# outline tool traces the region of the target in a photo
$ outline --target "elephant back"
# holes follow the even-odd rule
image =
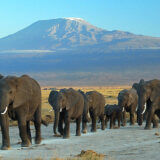
[[[118,105],[114,104],[115,105],[108,105],[108,103],[105,107],[105,114],[108,116],[110,116],[114,111],[118,111],[119,109]]]

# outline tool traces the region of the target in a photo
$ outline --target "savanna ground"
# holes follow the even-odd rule
[[[17,126],[13,126],[13,123],[11,123],[10,131],[11,145],[11,149],[7,151],[0,151],[0,155],[1,159],[14,159],[19,160],[23,159],[28,160],[39,160],[46,159],[53,160],[58,159],[87,160],[101,160],[105,159],[112,160],[121,160],[150,159],[159,160],[159,156],[160,138],[158,129],[146,130],[143,129],[145,124],[140,127],[136,124],[135,126],[129,126],[128,123],[126,127],[122,127],[119,129],[108,129],[108,128],[104,131],[97,129],[97,133],[90,133],[90,124],[88,124],[88,134],[83,134],[79,137],[75,136],[75,123],[71,123],[71,134],[70,139],[64,139],[61,137],[53,137],[53,120],[54,114],[51,107],[48,103],[48,96],[50,92],[52,87],[43,87],[42,90],[42,115],[45,119],[46,114],[52,116],[51,122],[48,127],[42,126],[42,135],[43,139],[41,144],[37,145],[33,144],[30,148],[20,148],[20,140]],[[115,86],[111,87],[72,87],[75,89],[80,89],[85,92],[95,90],[101,93],[105,96],[106,102],[108,104],[113,104],[117,103],[117,96],[120,90],[130,88],[130,86]],[[31,126],[32,136],[34,138],[35,131],[33,126]],[[69,87],[56,87],[57,90]],[[100,129],[100,124],[97,124],[98,128]],[[1,143],[1,137],[0,140]]]
[[[105,87],[101,86],[103,87],[71,87],[74,88],[76,90],[80,89],[85,92],[91,91],[94,90],[99,92],[104,95],[104,96],[106,100],[106,104],[115,104],[117,103],[117,99],[118,93],[123,89],[127,89],[131,87],[129,86],[119,86]],[[42,90],[42,116],[44,117],[46,115],[51,115],[52,118],[54,115],[52,111],[51,113],[51,109],[52,109],[48,102],[48,97],[51,90],[52,89],[61,90],[59,89],[66,88],[71,88],[69,87],[64,86],[62,87],[55,87],[57,88],[49,87],[43,87]]]

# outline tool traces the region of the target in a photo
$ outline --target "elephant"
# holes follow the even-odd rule
[[[123,108],[118,106],[119,105],[113,104],[115,105],[111,105],[107,104],[105,107],[105,124],[107,128],[107,123],[110,119],[110,129],[113,129],[113,126],[115,126],[115,122],[117,119],[118,123],[118,128],[120,128],[120,124],[122,116],[122,112]]]
[[[138,113],[138,124],[141,125],[142,125],[143,118],[143,114],[147,108],[148,113],[147,116],[146,124],[144,129],[151,129],[151,121],[153,120],[153,116],[156,114],[160,119],[160,80],[154,79],[153,80],[147,81],[142,85],[140,86],[139,91],[138,109],[137,111]],[[147,101],[147,106],[146,104]]]
[[[140,90],[141,86],[145,83],[144,79],[141,79],[139,83],[134,83],[132,86],[132,88],[136,89],[138,96],[139,98],[140,94]],[[142,118],[144,122],[145,119],[146,120],[147,115],[148,113],[148,109],[150,104],[150,100],[146,101],[146,110],[143,110],[145,111],[141,113],[144,113],[140,115],[144,117]],[[152,118],[153,128],[158,128],[158,123],[155,113]],[[138,111],[137,114],[137,122],[138,124],[138,119],[139,115],[138,117]],[[140,123],[142,126],[142,121]]]
[[[27,75],[23,75],[20,77],[12,76],[8,76],[1,79],[0,80],[0,122],[2,134],[2,145],[1,149],[6,150],[10,148],[9,127],[9,117],[14,120],[18,120],[19,134],[22,141],[21,146],[23,147],[27,147],[31,145],[31,141],[30,122],[31,120],[34,121],[35,129],[36,130],[35,141],[36,144],[40,144],[41,140],[41,89],[37,81],[36,81]]]
[[[56,105],[54,105],[54,102],[58,97],[59,92],[55,90],[52,90],[49,95],[48,101],[50,105],[51,105],[54,111],[55,116],[54,117],[53,131],[55,135],[57,134],[56,130],[58,125],[59,117],[58,111],[57,113],[56,110],[58,109]]]
[[[101,129],[103,130],[105,129],[104,116],[104,115],[105,99],[103,95],[100,93],[96,91],[90,91],[86,93],[87,98],[88,100],[89,110],[90,116],[92,121],[91,132],[96,132],[96,120],[98,116],[101,122]]]
[[[67,89],[61,89],[59,92],[55,91],[51,91],[48,100],[49,104],[52,106],[55,113],[54,130],[55,135],[56,133],[56,129],[58,125],[58,131],[63,137],[64,138],[69,138],[70,136],[70,120],[72,119],[76,119],[76,136],[80,136],[81,135],[80,130],[80,125],[84,108],[84,99],[81,93],[71,88]],[[63,122],[65,125],[64,129],[63,127]]]
[[[135,123],[135,114],[138,103],[138,96],[136,90],[133,88],[132,88],[128,90],[126,89],[125,89],[119,92],[118,97],[118,106],[119,106],[123,108],[123,116],[122,114],[123,122],[124,127],[126,124],[126,112],[129,112],[130,114],[130,125],[134,125]]]
[[[81,93],[84,99],[84,107],[82,119],[82,133],[87,133],[87,127],[86,123],[89,122],[89,115],[88,117],[89,111],[89,106],[88,99],[86,95],[83,91],[79,89],[78,92]]]

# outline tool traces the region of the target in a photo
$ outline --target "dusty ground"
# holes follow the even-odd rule
[[[155,135],[158,131],[158,129],[147,130],[143,130],[144,127],[139,127],[138,125],[132,126],[127,125],[126,127],[122,127],[119,129],[107,129],[104,131],[102,131],[99,128],[96,133],[90,133],[90,127],[88,127],[88,133],[79,137],[75,137],[75,124],[71,123],[71,135],[70,139],[63,139],[60,137],[53,137],[52,128],[52,123],[47,127],[42,126],[42,133],[43,139],[40,145],[33,145],[28,148],[20,148],[20,144],[16,144],[20,141],[18,130],[18,127],[10,127],[11,149],[7,151],[0,150],[0,156],[3,159],[17,159],[15,160],[29,159],[29,158],[33,159],[37,158],[50,159],[54,157],[73,157],[81,152],[81,150],[93,150],[99,153],[105,154],[105,159],[114,160],[136,160],[148,159],[160,160],[160,136]],[[32,129],[32,136],[34,136],[34,129]],[[1,138],[0,141],[1,143]]]

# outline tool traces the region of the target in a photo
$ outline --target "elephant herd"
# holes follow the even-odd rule
[[[71,88],[67,89],[62,89],[58,91],[54,90],[50,92],[48,99],[49,104],[51,105],[54,111],[55,116],[53,127],[53,131],[56,136],[58,127],[58,131],[63,138],[70,138],[70,121],[75,119],[76,125],[76,136],[80,136],[81,132],[86,134],[87,130],[87,124],[91,118],[91,132],[96,132],[96,122],[98,119],[101,124],[101,129],[105,130],[108,121],[110,120],[110,128],[114,128],[117,119],[118,123],[118,127],[126,125],[126,112],[129,112],[130,116],[130,125],[135,125],[135,115],[137,112],[137,121],[139,125],[142,125],[143,120],[146,119],[146,124],[145,129],[150,129],[152,122],[154,128],[158,127],[158,121],[156,115],[160,118],[160,80],[154,79],[155,80],[146,81],[142,80],[138,83],[134,83],[131,89],[127,90],[126,89],[119,92],[118,97],[118,104],[110,105],[105,105],[105,99],[103,95],[96,91],[90,91],[85,93],[80,90],[75,90]],[[21,146],[26,147],[30,146],[32,142],[30,127],[30,121],[34,121],[35,131],[35,143],[40,145],[41,141],[41,123],[43,123],[43,119],[41,117],[41,89],[39,84],[33,79],[27,75],[22,75],[21,77],[11,76],[4,77],[0,74],[0,121],[2,136],[2,145],[1,149],[6,150],[10,148],[9,127],[9,118],[18,121],[19,133],[20,137],[22,141]],[[82,121],[82,132],[80,126]]]
[[[79,90],[77,91],[71,88],[68,89],[62,89],[58,92],[59,91],[51,91],[48,100],[49,103],[52,107],[54,111],[55,115],[54,125],[53,126],[54,134],[57,134],[56,130],[58,125],[58,131],[63,137],[64,138],[69,138],[70,131],[70,123],[71,119],[75,119],[76,121],[76,136],[80,136],[81,135],[80,126],[81,120],[82,122],[82,132],[85,133],[87,132],[87,124],[86,124],[89,120],[88,113],[90,113],[91,121],[92,119],[92,124],[91,131],[94,132],[96,131],[96,120],[98,116],[100,120],[102,125],[101,124],[103,131],[105,128],[104,117],[104,113],[105,99],[103,95],[95,91],[91,91],[86,93],[86,95],[83,91]],[[64,128],[63,126],[64,123]]]

